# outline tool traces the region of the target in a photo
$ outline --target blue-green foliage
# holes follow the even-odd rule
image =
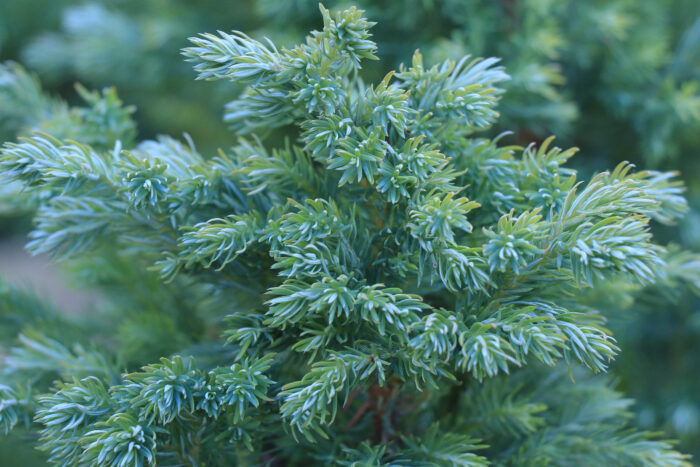
[[[174,316],[179,327],[197,326],[187,345],[172,350],[159,362],[122,375],[114,371],[120,353],[103,344],[104,358],[41,336],[21,342],[40,356],[20,347],[7,362],[14,375],[2,390],[2,427],[7,430],[18,422],[17,402],[27,368],[50,357],[69,362],[54,386],[43,384],[24,402],[42,436],[38,444],[57,464],[142,465],[204,465],[330,462],[346,465],[570,465],[596,463],[611,465],[687,465],[685,457],[649,433],[637,431],[628,423],[627,401],[587,372],[602,372],[620,350],[601,316],[584,295],[614,280],[650,284],[667,275],[666,250],[651,239],[650,220],[671,222],[688,208],[673,175],[635,171],[624,163],[583,183],[565,164],[575,151],[551,148],[551,140],[521,148],[474,135],[496,123],[502,83],[509,77],[495,59],[463,59],[426,67],[417,51],[411,66],[389,74],[377,85],[363,83],[358,74],[365,60],[377,59],[369,23],[355,7],[333,13],[321,7],[324,27],[294,49],[280,48],[238,32],[200,35],[183,52],[202,79],[228,80],[248,87],[230,106],[226,119],[247,139],[207,160],[193,146],[165,137],[135,145],[117,142],[109,149],[37,133],[4,146],[0,155],[0,173],[37,194],[40,205],[29,248],[64,258],[84,257],[88,269],[115,252],[135,270],[147,269],[160,275],[152,293],[190,297],[198,306],[173,303],[162,313]],[[293,124],[294,140],[273,150],[263,131]],[[226,345],[206,325],[224,316]],[[575,384],[555,365],[565,365],[581,379]],[[141,294],[141,283],[131,283],[133,295]]]

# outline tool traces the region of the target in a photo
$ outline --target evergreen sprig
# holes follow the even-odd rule
[[[630,426],[625,401],[604,381],[589,378],[579,367],[601,373],[619,351],[602,315],[586,302],[582,293],[616,279],[649,284],[667,277],[664,248],[653,241],[649,226],[652,219],[670,222],[687,208],[672,174],[636,172],[626,163],[583,184],[565,164],[575,151],[551,147],[552,139],[522,149],[473,135],[498,119],[499,84],[508,78],[495,59],[463,59],[426,67],[417,52],[411,65],[373,85],[360,80],[361,60],[376,59],[369,23],[355,7],[332,14],[321,6],[324,27],[294,49],[277,48],[239,32],[197,36],[183,52],[202,79],[223,79],[248,87],[229,107],[227,119],[240,135],[291,124],[295,138],[280,149],[266,149],[265,131],[208,160],[193,147],[166,137],[132,146],[116,142],[112,148],[38,134],[4,146],[0,158],[1,172],[37,195],[41,204],[30,248],[64,257],[111,258],[115,248],[133,271],[157,271],[153,292],[195,298],[196,307],[169,302],[172,309],[156,309],[190,332],[191,345],[172,350],[156,364],[138,360],[141,370],[117,374],[106,357],[37,336],[5,361],[18,375],[42,356],[64,362],[59,382],[36,389],[34,422],[41,434],[40,447],[58,464],[143,465],[199,465],[331,462],[347,465],[436,465],[541,464],[688,465],[670,445]],[[19,386],[1,386],[0,420],[5,431],[17,423]],[[226,348],[214,332],[226,314]],[[584,376],[572,383],[556,364]]]

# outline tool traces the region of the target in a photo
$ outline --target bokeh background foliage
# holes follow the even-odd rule
[[[571,162],[586,175],[626,159],[643,168],[679,169],[692,209],[678,228],[654,227],[660,238],[690,250],[700,250],[700,78],[700,3],[696,0],[382,0],[353,2],[379,23],[373,30],[382,60],[368,64],[362,72],[368,81],[379,81],[386,71],[408,61],[418,47],[434,60],[472,56],[499,56],[511,77],[499,107],[502,117],[492,133],[514,130],[505,140],[518,144],[556,134],[559,146],[579,146],[582,152]],[[189,37],[204,31],[239,29],[284,44],[297,43],[308,30],[321,27],[316,0],[261,0],[257,1],[117,0],[109,1],[24,0],[0,2],[0,59],[18,62],[38,79],[26,77],[31,86],[18,87],[13,74],[0,72],[0,139],[7,141],[36,128],[71,136],[68,128],[53,128],[50,116],[58,109],[76,119],[92,118],[73,106],[115,105],[118,99],[132,106],[141,140],[162,133],[179,135],[186,131],[203,154],[214,155],[217,148],[231,146],[235,137],[221,120],[225,102],[232,100],[241,90],[221,82],[194,82],[194,73],[179,53]],[[696,271],[640,291],[630,289],[627,301],[607,303],[604,295],[590,298],[602,304],[623,350],[612,368],[622,392],[636,399],[637,420],[644,428],[663,428],[669,436],[681,439],[680,450],[700,455],[700,279]],[[0,234],[25,231],[28,226],[22,211],[28,203],[13,203],[14,196],[0,196]],[[119,128],[120,121],[97,122],[91,143],[108,147],[113,141],[99,141],[102,125],[133,140],[134,128]],[[25,455],[6,445],[0,447],[0,462],[38,462],[30,451]],[[134,301],[171,300],[174,306],[186,308],[173,297],[133,297]],[[99,95],[87,91],[111,86],[118,90]],[[123,333],[158,328],[144,323]],[[350,2],[325,1],[327,7],[338,8]],[[156,356],[168,349],[149,349]],[[276,138],[289,136],[284,127]]]

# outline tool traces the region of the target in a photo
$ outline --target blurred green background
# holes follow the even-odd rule
[[[324,1],[328,8],[354,4],[367,10],[368,17],[380,23],[373,29],[384,67],[398,68],[419,48],[430,63],[466,55],[499,56],[511,77],[500,105],[502,117],[492,135],[511,130],[504,142],[526,144],[556,134],[558,145],[582,148],[572,164],[586,176],[628,159],[641,168],[681,171],[692,210],[677,228],[653,227],[661,240],[695,251],[700,250],[700,5],[698,0],[360,0],[353,2]],[[90,90],[115,86],[122,101],[135,107],[139,140],[165,133],[178,137],[187,132],[202,153],[213,155],[217,148],[231,145],[236,137],[223,123],[224,105],[241,90],[226,83],[195,82],[193,71],[180,55],[188,37],[206,31],[239,29],[255,37],[290,45],[302,40],[305,31],[322,27],[316,0],[141,0],[81,1],[55,0],[1,0],[0,5],[0,62],[16,61],[37,77],[46,94],[75,105],[82,104],[74,83],[80,82]],[[646,428],[660,428],[681,441],[681,450],[700,454],[700,281],[689,282],[685,288],[670,290],[660,285],[636,295],[626,303],[602,303],[623,352],[612,367],[624,392],[635,399],[639,423]],[[8,141],[35,128],[50,128],[38,108],[36,91],[18,88],[8,75],[0,74],[0,139]],[[27,204],[1,194],[11,192],[12,187],[0,186],[0,234],[8,246],[18,243],[6,239],[28,232]],[[10,446],[0,446],[0,465],[41,465],[40,458],[22,459]],[[0,260],[10,281],[22,257],[3,253]],[[362,72],[367,81],[378,80],[390,69],[369,63]]]

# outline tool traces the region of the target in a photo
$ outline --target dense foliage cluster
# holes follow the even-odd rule
[[[629,403],[600,375],[620,350],[595,305],[614,284],[627,283],[630,297],[647,286],[697,280],[697,257],[654,243],[649,222],[670,223],[688,210],[674,174],[635,170],[626,162],[583,183],[566,163],[576,151],[555,148],[551,139],[524,148],[478,134],[496,124],[503,85],[511,78],[495,59],[461,58],[428,65],[417,51],[411,62],[372,84],[360,79],[359,68],[379,54],[361,10],[350,8],[333,14],[322,7],[323,27],[294,48],[282,48],[237,32],[199,35],[184,52],[201,79],[230,81],[246,89],[227,106],[226,119],[242,139],[213,158],[202,157],[193,142],[164,137],[135,144],[131,113],[110,90],[98,95],[81,90],[86,107],[70,107],[48,96],[17,65],[0,68],[5,96],[32,96],[37,112],[8,118],[18,127],[43,129],[2,147],[0,173],[25,189],[27,201],[38,206],[29,249],[69,261],[87,281],[105,286],[105,304],[86,320],[71,319],[13,288],[0,289],[3,330],[20,332],[19,343],[8,352],[1,393],[0,426],[6,432],[24,427],[40,434],[38,444],[56,464],[161,465],[291,464],[398,465],[685,465],[687,460],[668,443],[633,427]],[[276,128],[292,136],[282,144],[274,138]]]
[[[458,59],[467,53],[502,57],[512,79],[502,85],[508,90],[499,107],[502,115],[498,128],[514,131],[524,140],[533,136],[545,137],[552,131],[586,148],[589,157],[600,155],[613,160],[632,156],[651,164],[686,155],[684,151],[697,146],[700,126],[700,70],[697,65],[700,49],[700,11],[693,0],[630,1],[626,0],[584,1],[520,0],[515,2],[472,0],[413,1],[408,4],[382,0],[359,2],[380,24],[376,31],[384,56],[396,63],[405,60],[408,53],[417,48],[429,52],[434,59],[449,58]],[[259,1],[258,12],[272,23],[293,16],[303,28],[314,26],[313,0],[279,1]],[[626,147],[624,156],[618,155],[621,147]],[[330,5],[346,3],[334,0]]]
[[[633,159],[656,165],[670,158],[687,157],[687,151],[697,146],[700,121],[700,96],[698,92],[700,44],[700,23],[696,0],[594,0],[585,2],[541,0],[498,1],[470,0],[444,0],[399,2],[380,0],[358,2],[380,24],[373,30],[384,62],[367,65],[364,70],[376,78],[409,59],[413,51],[419,48],[435,59],[458,59],[467,54],[503,57],[512,79],[503,85],[508,91],[500,105],[501,118],[496,128],[515,131],[521,141],[553,134],[586,149],[586,158]],[[64,88],[76,80],[98,86],[117,85],[128,101],[139,104],[141,128],[150,134],[155,131],[187,131],[208,147],[225,143],[226,134],[215,120],[222,101],[241,89],[229,86],[191,87],[190,76],[175,52],[187,35],[202,30],[243,29],[273,38],[277,44],[292,45],[319,24],[315,0],[276,1],[238,1],[234,9],[224,0],[205,0],[196,4],[182,0],[122,0],[118,2],[54,0],[49,7],[41,0],[28,0],[0,5],[0,50],[40,72],[43,81]],[[331,0],[326,6],[340,8],[348,4],[346,0]],[[42,18],[31,13],[42,7]]]

